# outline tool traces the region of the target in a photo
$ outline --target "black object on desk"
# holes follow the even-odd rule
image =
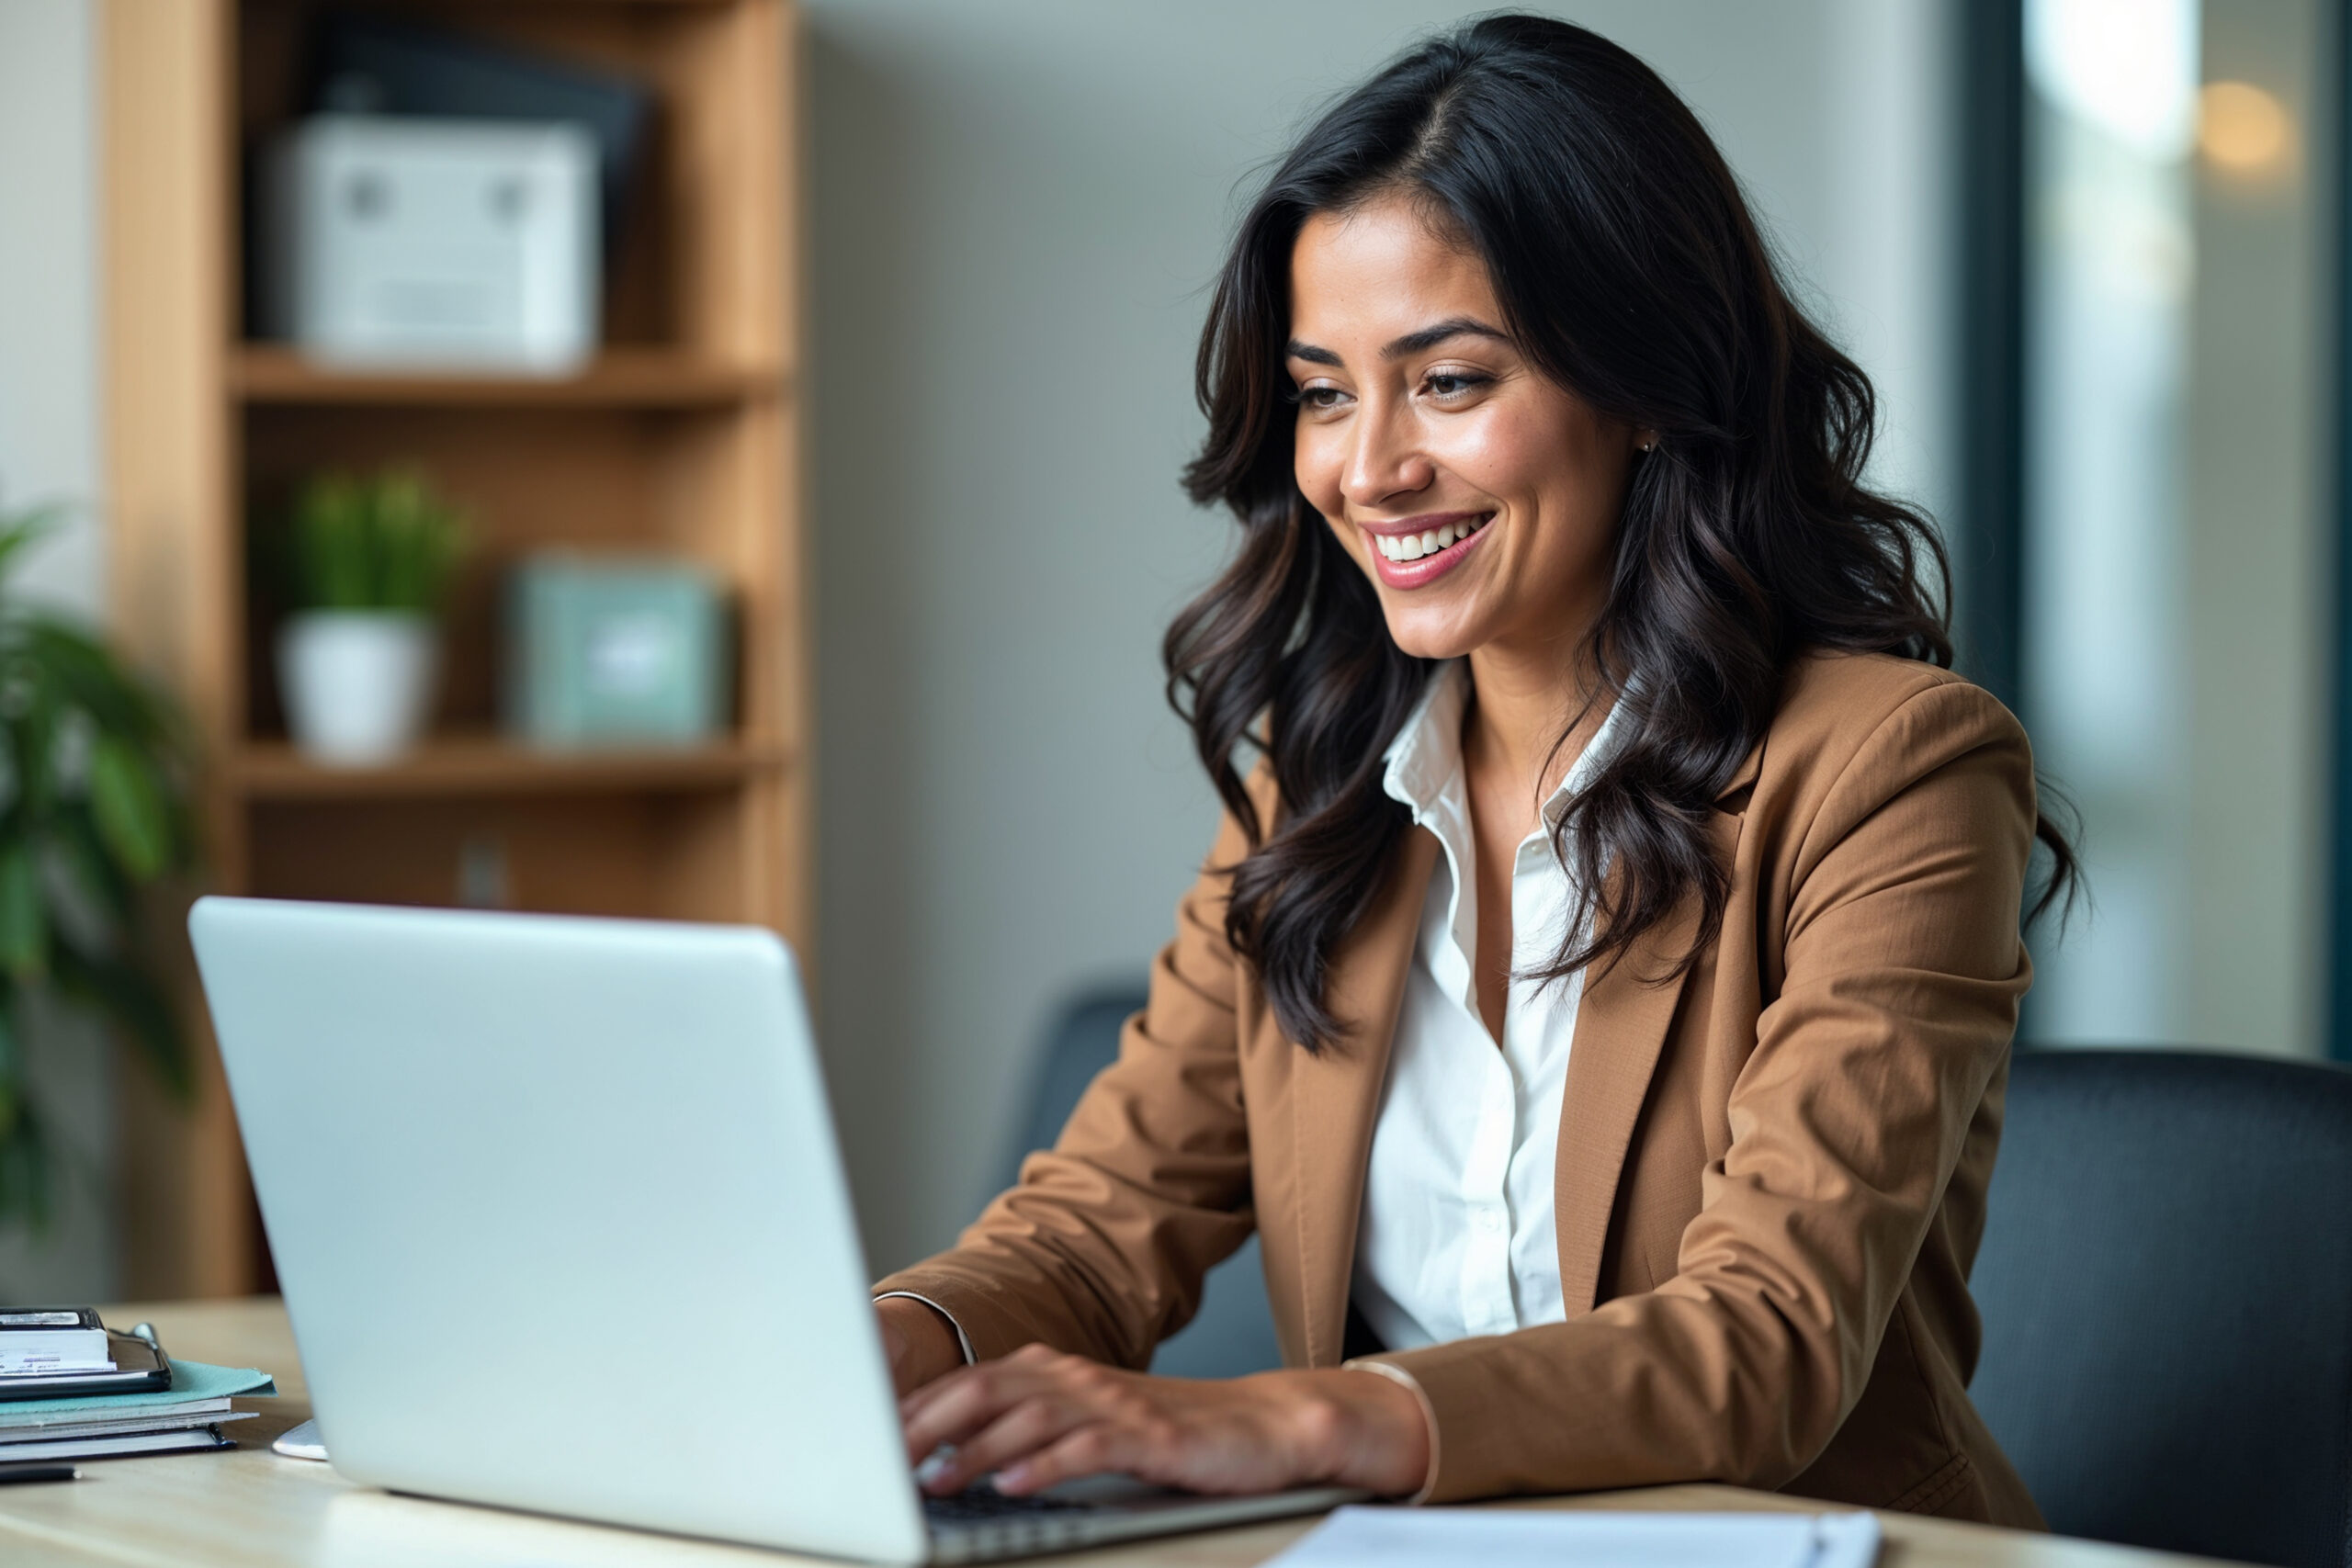
[[[79,1480],[79,1468],[71,1462],[52,1461],[13,1461],[0,1463],[0,1484]]]

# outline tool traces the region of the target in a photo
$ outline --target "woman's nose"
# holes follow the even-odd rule
[[[1404,411],[1391,404],[1370,403],[1353,423],[1352,441],[1342,477],[1342,490],[1350,505],[1367,508],[1378,506],[1394,497],[1414,493],[1427,488],[1433,479],[1434,466],[1418,444],[1416,428]]]

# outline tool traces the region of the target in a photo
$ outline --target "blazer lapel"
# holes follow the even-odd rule
[[[1298,1162],[1296,1219],[1307,1365],[1335,1366],[1340,1354],[1370,1142],[1423,907],[1440,848],[1431,833],[1418,828],[1408,830],[1375,903],[1332,959],[1329,993],[1333,1012],[1350,1030],[1344,1041],[1311,1057],[1299,1050],[1291,1063],[1293,1138]]]
[[[1615,1198],[1636,1122],[1688,981],[1689,971],[1662,980],[1696,931],[1699,905],[1691,898],[1601,974],[1589,976],[1579,1004],[1566,1075],[1555,1167],[1555,1210],[1563,1304],[1570,1317],[1591,1310],[1598,1303],[1600,1268]],[[1760,769],[1760,743],[1717,797],[1711,825],[1722,864],[1733,864],[1748,794]]]

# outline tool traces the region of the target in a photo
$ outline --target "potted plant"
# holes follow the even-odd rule
[[[28,1078],[26,1002],[42,996],[94,1010],[134,1047],[168,1090],[183,1101],[192,1090],[189,1060],[179,1024],[141,945],[141,895],[149,886],[186,872],[193,862],[187,731],[166,696],[126,669],[104,645],[62,617],[26,604],[6,585],[28,547],[47,532],[52,513],[0,513],[0,1225],[40,1227],[49,1213],[53,1150]]]
[[[429,716],[438,671],[439,612],[465,541],[465,518],[413,468],[395,468],[372,476],[321,475],[305,483],[296,497],[288,529],[288,588],[293,610],[279,629],[277,649],[281,691],[295,742],[311,757],[328,765],[364,766],[387,762],[414,743]]]

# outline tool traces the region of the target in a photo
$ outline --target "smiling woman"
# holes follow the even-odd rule
[[[1333,1481],[1422,1499],[1716,1478],[1854,1503],[2029,1524],[2034,1505],[1967,1402],[1976,1324],[1967,1292],[2026,964],[2018,935],[2028,858],[2039,832],[2066,886],[2072,855],[2037,812],[2030,749],[2007,711],[1951,672],[1938,539],[1925,518],[1863,484],[1875,416],[1870,383],[1792,303],[1724,163],[1685,106],[1632,55],[1572,25],[1506,16],[1418,48],[1336,105],[1294,148],[1246,216],[1210,309],[1198,376],[1211,432],[1187,483],[1242,525],[1234,562],[1168,634],[1170,684],[1228,814],[1116,1064],[956,1247],[878,1287],[913,1453],[944,1490],[989,1473],[1015,1494],[1106,1468],[1216,1492]],[[1207,1269],[1258,1228],[1288,1371],[1219,1384],[1135,1372],[1193,1313]]]

